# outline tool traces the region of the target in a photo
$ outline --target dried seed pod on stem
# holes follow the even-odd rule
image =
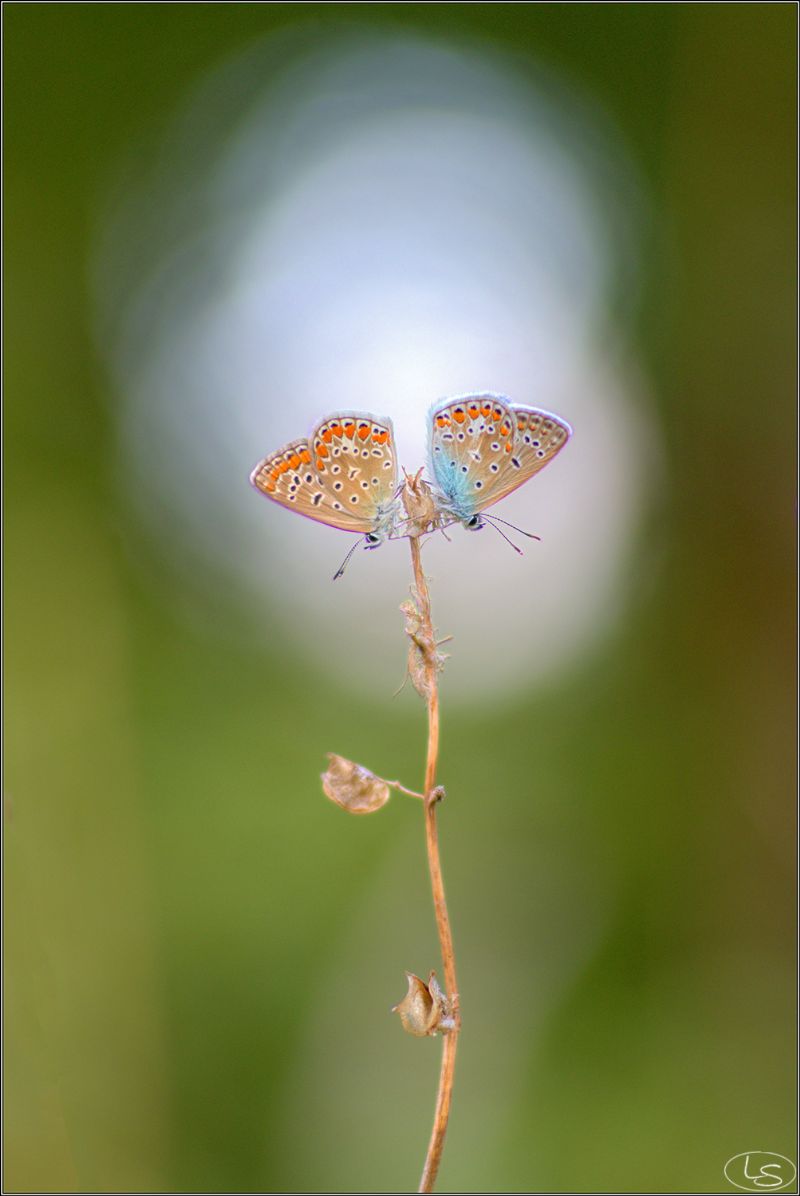
[[[410,545],[414,579],[410,598],[401,605],[409,642],[408,673],[416,691],[426,703],[428,727],[424,792],[419,794],[379,777],[362,766],[335,754],[329,754],[329,767],[322,777],[325,795],[352,814],[376,812],[388,801],[391,787],[423,800],[427,854],[433,900],[445,980],[444,992],[431,971],[427,984],[419,977],[407,971],[408,992],[393,1010],[399,1014],[404,1030],[418,1038],[442,1034],[443,1049],[433,1126],[418,1191],[432,1192],[438,1174],[451,1106],[457,1043],[461,1025],[453,943],[442,875],[438,837],[437,810],[445,791],[436,782],[439,739],[439,708],[438,677],[445,663],[433,627],[429,592],[421,562],[420,537],[438,526],[440,518],[428,484],[421,479],[421,471],[414,476],[406,474],[401,497],[407,514],[405,530]]]
[[[437,813],[441,792],[436,783],[440,727],[438,677],[443,661],[438,651],[432,619],[429,590],[422,567],[419,535],[430,528],[420,524],[420,510],[424,513],[430,489],[419,475],[406,478],[402,494],[403,502],[410,520],[417,520],[417,534],[409,537],[414,577],[413,612],[406,611],[406,632],[410,639],[409,668],[415,687],[426,702],[428,721],[428,734],[424,790],[424,803],[426,842],[434,907],[444,972],[448,1017],[452,1022],[443,1038],[442,1061],[432,1131],[419,1188],[419,1192],[431,1192],[435,1184],[441,1159],[451,1106],[457,1046],[461,1023],[453,941],[445,895],[439,851]]]
[[[389,790],[393,788],[423,801],[423,795],[408,789],[398,782],[385,780],[360,765],[334,753],[328,753],[329,765],[325,773],[321,774],[324,792],[331,800],[350,813],[361,814],[374,812],[386,804],[390,795]]]
[[[391,1010],[399,1014],[404,1030],[417,1037],[430,1036],[448,1032],[454,1028],[454,1022],[450,1012],[449,1000],[438,984],[435,973],[431,972],[427,984],[419,977],[407,971],[408,990],[406,996]]]

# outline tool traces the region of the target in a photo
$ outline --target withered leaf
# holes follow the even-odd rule
[[[327,771],[321,775],[325,795],[348,812],[356,814],[364,814],[374,812],[386,804],[390,795],[389,785],[381,778],[362,766],[334,753],[328,753],[329,765]]]
[[[405,600],[399,607],[405,618],[405,630],[409,640],[407,672],[416,691],[426,701],[430,694],[430,677],[426,655],[430,649],[429,638],[425,634],[421,618],[415,600]]]
[[[415,588],[411,586],[411,599],[401,603],[400,609],[405,619],[405,631],[409,641],[407,673],[419,695],[426,701],[430,698],[432,679],[443,669],[446,656],[438,651],[438,645],[433,636],[430,624],[426,622],[421,613],[418,595]]]

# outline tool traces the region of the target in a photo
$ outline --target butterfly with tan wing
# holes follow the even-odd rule
[[[360,535],[368,549],[377,547],[396,530],[400,513],[393,427],[389,419],[379,419],[365,413],[343,412],[325,418],[316,426],[309,439],[294,441],[259,462],[250,475],[251,482],[257,489],[278,504],[323,524]],[[350,554],[335,576],[341,576]]]

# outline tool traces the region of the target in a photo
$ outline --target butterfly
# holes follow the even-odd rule
[[[469,530],[481,530],[487,518],[493,522],[497,517],[486,517],[482,513],[530,479],[550,462],[566,443],[572,433],[570,425],[560,417],[543,410],[516,404],[499,395],[483,394],[450,399],[434,406],[429,415],[429,452],[430,466],[438,491],[435,495],[441,527],[459,521]]]
[[[339,578],[359,543],[372,550],[388,539],[441,529],[459,521],[469,530],[480,530],[487,521],[507,522],[481,513],[502,499],[544,467],[566,443],[572,431],[566,421],[546,411],[514,404],[499,395],[485,394],[450,399],[435,405],[429,416],[429,461],[435,486],[431,489],[430,519],[412,531],[412,521],[403,516],[391,420],[364,413],[344,412],[325,417],[306,440],[296,440],[260,461],[249,476],[253,485],[273,501],[319,522],[360,536],[334,577]]]
[[[352,552],[363,541],[366,548],[375,548],[396,532],[401,516],[392,421],[363,413],[344,412],[324,418],[314,429],[308,440],[296,440],[257,463],[250,476],[251,483],[272,500],[307,517],[336,528],[360,534],[362,539],[355,544],[335,576],[341,576]]]

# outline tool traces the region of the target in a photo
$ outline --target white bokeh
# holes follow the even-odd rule
[[[329,580],[353,540],[280,509],[246,485],[254,461],[341,408],[391,416],[405,467],[413,471],[424,463],[427,408],[439,397],[489,390],[558,412],[573,424],[574,438],[547,470],[503,503],[496,513],[543,537],[519,558],[492,530],[433,538],[424,549],[438,625],[457,639],[445,680],[453,700],[472,701],[529,687],[572,660],[619,615],[624,600],[626,558],[640,515],[655,444],[643,396],[608,315],[622,268],[630,270],[630,235],[638,217],[629,176],[620,174],[615,218],[609,218],[609,179],[623,167],[607,130],[589,125],[586,112],[524,82],[512,63],[419,40],[341,36],[323,50],[294,44],[281,69],[259,86],[251,55],[242,76],[241,116],[205,147],[207,158],[197,165],[197,129],[216,96],[213,79],[172,135],[173,152],[192,128],[194,155],[186,150],[160,165],[158,203],[181,214],[146,268],[120,265],[118,238],[130,238],[149,202],[146,181],[111,220],[98,272],[101,301],[114,290],[119,311],[112,362],[124,399],[119,433],[127,488],[153,535],[170,531],[172,560],[196,589],[198,558],[235,577],[264,615],[265,633],[293,641],[309,667],[327,668],[366,693],[387,694],[403,676],[399,606],[411,575],[405,541],[355,555],[342,581]],[[223,73],[227,92],[238,77],[235,62]]]

